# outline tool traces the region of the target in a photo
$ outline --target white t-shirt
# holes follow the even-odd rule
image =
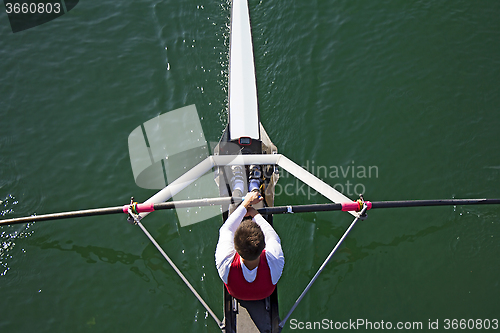
[[[219,274],[224,283],[227,283],[230,267],[236,253],[234,246],[234,233],[242,221],[247,211],[245,207],[240,205],[228,218],[219,231],[219,239],[216,250],[215,255],[216,266]],[[253,219],[260,227],[265,237],[265,254],[271,273],[272,283],[276,284],[281,276],[284,265],[284,255],[281,246],[280,238],[270,224],[258,213]],[[250,271],[241,261],[242,270],[245,280],[251,283],[255,280],[257,272],[257,267]]]

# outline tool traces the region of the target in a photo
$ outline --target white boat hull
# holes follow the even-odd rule
[[[258,103],[252,38],[248,5],[247,0],[233,0],[232,4],[231,19],[230,46],[229,75],[229,135],[231,141],[242,137],[249,137],[253,139],[260,139]]]

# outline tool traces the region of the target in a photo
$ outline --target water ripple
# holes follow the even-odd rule
[[[482,213],[485,211],[475,208],[465,207],[460,207],[455,210],[458,215],[458,224],[454,230],[453,238],[450,240],[449,247],[454,259],[457,263],[463,262],[463,260],[477,257],[488,251],[494,251],[498,246],[498,216],[493,212]]]
[[[29,237],[33,235],[34,231],[29,228],[35,223],[28,223],[28,224],[5,226],[0,227],[0,276],[5,276],[10,269],[9,265],[9,261],[13,259],[13,251],[16,244],[16,240]],[[0,205],[7,206],[11,198],[6,198],[6,200],[0,203]],[[11,203],[14,205],[18,203],[15,201]],[[25,250],[21,248],[21,252],[25,253]]]

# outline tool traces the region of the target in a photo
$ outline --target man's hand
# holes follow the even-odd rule
[[[260,196],[258,192],[249,192],[245,197],[244,202],[243,200],[242,204],[247,210],[248,212],[248,208],[252,205],[259,203],[263,198]]]
[[[250,216],[252,219],[258,214],[260,213],[254,208],[250,206],[250,207],[247,208],[247,214],[246,212],[245,216]]]

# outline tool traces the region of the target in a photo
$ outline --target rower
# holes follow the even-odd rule
[[[216,265],[220,277],[223,281],[229,293],[238,300],[248,301],[261,300],[271,295],[282,273],[284,265],[284,257],[279,237],[273,228],[252,206],[261,202],[262,198],[256,190],[248,193],[242,203],[229,217],[220,229],[218,242],[215,255]],[[245,216],[249,218],[244,220]]]

